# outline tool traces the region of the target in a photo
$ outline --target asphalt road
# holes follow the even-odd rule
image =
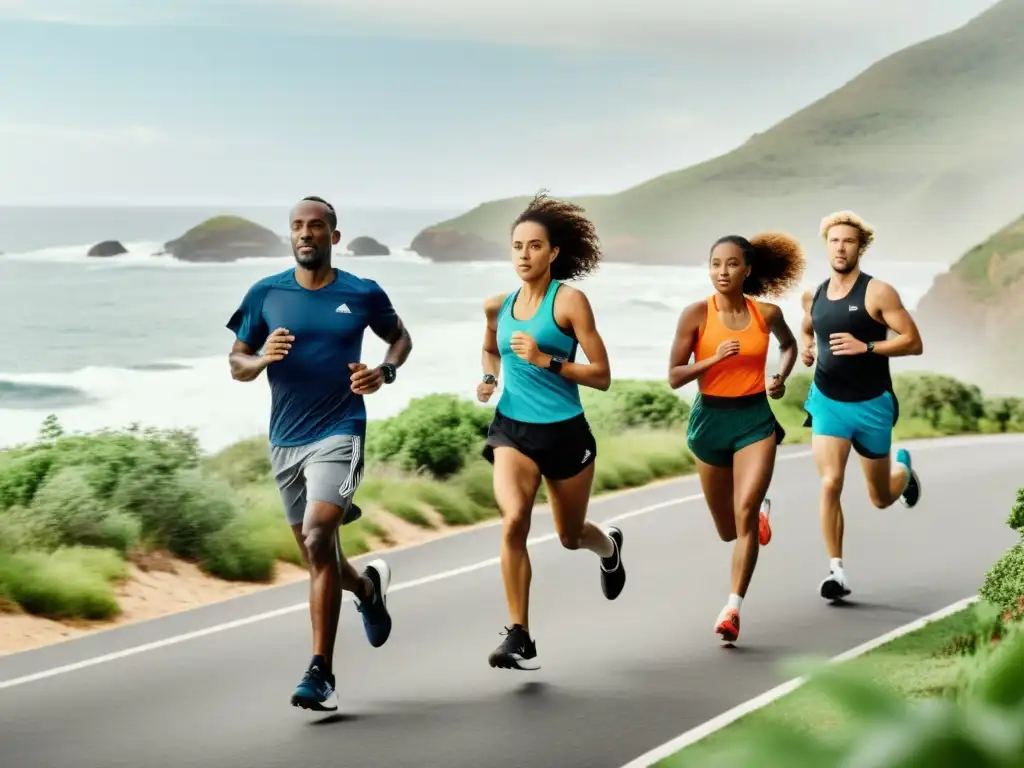
[[[384,768],[615,767],[787,679],[778,662],[798,654],[834,655],[977,592],[985,571],[1015,538],[1004,523],[1018,486],[1024,485],[1024,438],[994,437],[920,442],[911,446],[925,492],[917,509],[870,507],[856,460],[852,458],[845,499],[847,518],[846,563],[854,591],[848,607],[829,606],[816,593],[828,567],[817,523],[815,470],[803,446],[784,449],[772,487],[774,540],[763,553],[743,610],[743,630],[737,649],[722,649],[711,628],[728,592],[729,546],[719,542],[701,500],[674,502],[700,492],[693,477],[600,501],[592,507],[592,519],[622,518],[628,581],[621,598],[609,604],[600,592],[597,560],[589,553],[563,551],[552,536],[533,545],[532,624],[543,668],[533,673],[492,670],[486,662],[507,616],[496,558],[499,528],[487,527],[389,555],[396,589],[389,600],[396,628],[384,649],[370,649],[351,603],[344,604],[337,666],[342,709],[330,716],[290,708],[288,699],[308,660],[309,625],[303,583],[25,653],[0,658],[0,764],[12,768],[145,768],[197,766],[264,768],[302,764]],[[97,663],[93,659],[280,609],[276,615]],[[536,516],[532,536],[543,537],[552,530],[548,515]],[[460,573],[431,580],[431,575],[478,564]],[[47,670],[86,662],[47,677]]]

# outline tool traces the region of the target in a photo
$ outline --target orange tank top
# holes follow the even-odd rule
[[[765,375],[767,354],[769,346],[769,331],[755,301],[745,297],[746,305],[751,318],[747,327],[739,331],[730,330],[721,319],[716,296],[712,295],[707,300],[707,316],[703,330],[699,332],[694,356],[697,362],[714,356],[720,344],[727,340],[739,340],[739,352],[708,369],[699,379],[699,389],[702,394],[720,397],[739,397],[762,393],[766,390]]]

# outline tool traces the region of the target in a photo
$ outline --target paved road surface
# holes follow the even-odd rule
[[[919,508],[875,510],[868,504],[855,458],[847,490],[847,563],[857,602],[842,608],[826,605],[815,592],[827,566],[816,519],[816,476],[805,448],[786,448],[772,487],[775,539],[762,555],[744,611],[739,649],[721,649],[711,628],[728,592],[729,547],[717,541],[702,502],[664,503],[699,492],[692,478],[601,501],[593,506],[594,519],[605,520],[660,503],[661,508],[622,520],[629,583],[617,602],[604,601],[593,555],[562,551],[551,538],[534,546],[533,626],[543,667],[535,674],[493,670],[486,664],[506,617],[499,571],[495,564],[396,591],[390,600],[396,628],[384,649],[370,649],[351,603],[343,607],[340,653],[341,711],[332,717],[290,708],[288,699],[308,660],[308,617],[301,610],[22,684],[3,685],[16,678],[302,602],[306,588],[300,584],[34,651],[0,658],[0,764],[14,768],[146,768],[196,766],[267,768],[302,765],[390,768],[613,768],[783,681],[778,662],[793,654],[835,654],[976,592],[985,571],[1015,537],[1004,523],[1017,486],[1024,485],[1024,439],[968,438],[917,444],[914,457],[925,487]],[[496,557],[499,530],[491,526],[390,555],[396,585]],[[532,535],[551,533],[550,517],[538,515]]]

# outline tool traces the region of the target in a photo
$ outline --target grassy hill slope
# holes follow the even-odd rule
[[[850,82],[722,156],[653,179],[617,194],[574,198],[588,209],[598,226],[610,258],[638,261],[700,262],[709,243],[723,233],[738,231],[749,235],[762,228],[783,228],[810,243],[817,238],[817,221],[833,209],[854,208],[880,229],[877,252],[901,259],[943,260],[961,252],[1018,212],[1024,160],[1024,107],[1019,92],[1024,78],[1024,0],[1004,0],[960,28],[902,50],[874,64]],[[529,198],[525,196],[487,203],[431,229],[456,230],[505,245],[510,222]]]
[[[949,372],[955,370],[958,376],[968,378],[989,390],[1003,394],[1018,394],[1024,392],[1024,346],[1020,339],[1024,326],[1024,216],[1020,216],[987,239],[969,250],[944,274],[939,276],[918,305],[915,314],[922,331],[929,365],[933,370]],[[1023,198],[1017,204],[1024,206]]]

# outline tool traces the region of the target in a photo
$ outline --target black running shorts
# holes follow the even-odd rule
[[[489,428],[483,454],[486,459],[493,464],[494,449],[500,447],[511,447],[536,462],[542,476],[551,480],[568,479],[578,474],[594,461],[597,453],[596,442],[584,414],[560,422],[541,424],[523,422],[504,417],[497,410]]]

